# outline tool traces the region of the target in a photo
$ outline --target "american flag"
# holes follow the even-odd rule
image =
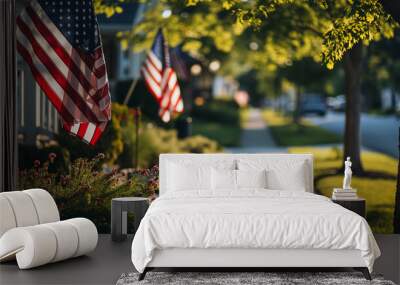
[[[17,49],[20,54],[30,66],[32,73],[38,84],[59,113],[65,130],[92,145],[97,142],[111,117],[111,103],[105,62],[96,18],[91,0],[32,0],[17,18]]]
[[[142,75],[150,92],[155,98],[159,105],[159,115],[164,122],[170,121],[171,116],[174,112],[179,113],[183,112],[184,108],[183,102],[176,74],[171,65],[168,45],[161,30],[158,31],[151,49],[148,53],[146,60],[145,60],[141,69]]]

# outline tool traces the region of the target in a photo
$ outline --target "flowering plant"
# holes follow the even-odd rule
[[[159,170],[158,165],[154,165],[154,166],[148,169],[126,169],[122,171],[126,176],[128,180],[135,185],[137,191],[141,193],[146,193],[152,201],[155,198],[159,188]]]
[[[50,153],[46,162],[42,163],[38,160],[34,160],[34,167],[27,170],[20,171],[19,180],[19,189],[42,188],[48,191],[53,197],[57,203],[62,219],[77,217],[85,217],[90,219],[95,223],[98,228],[99,232],[109,232],[111,199],[117,197],[137,196],[144,197],[149,197],[150,200],[154,199],[158,186],[158,167],[155,166],[150,169],[132,169],[120,171],[113,169],[106,171],[102,169],[102,162],[105,157],[101,153],[92,159],[80,158],[73,161],[67,171],[62,173],[53,168],[56,157],[55,153]]]

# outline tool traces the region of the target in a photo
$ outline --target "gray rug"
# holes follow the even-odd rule
[[[357,272],[148,272],[144,280],[138,282],[138,273],[133,273],[123,274],[117,282],[117,285],[139,285],[154,284],[161,285],[165,284],[178,285],[194,284],[233,285],[259,284],[276,285],[319,284],[336,285],[359,285],[357,284],[396,285],[392,281],[384,280],[382,276],[377,275],[373,275],[373,281],[366,280],[361,273]]]

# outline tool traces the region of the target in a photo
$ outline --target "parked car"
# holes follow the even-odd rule
[[[327,101],[328,108],[335,111],[339,112],[343,112],[345,109],[345,104],[346,100],[345,99],[345,95],[339,95],[335,97],[329,97]]]
[[[324,97],[320,95],[310,95],[304,94],[303,97],[302,101],[300,102],[300,106],[299,110],[302,115],[311,114],[316,114],[320,116],[325,116],[327,112],[327,106],[326,101]]]

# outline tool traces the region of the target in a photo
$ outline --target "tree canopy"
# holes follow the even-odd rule
[[[260,48],[255,52],[247,48],[256,62],[281,65],[305,57],[313,57],[317,62],[322,62],[329,68],[333,68],[334,64],[341,60],[346,51],[350,49],[358,42],[368,43],[385,38],[393,37],[394,30],[398,25],[384,9],[379,0],[326,0],[322,1],[306,0],[277,0],[267,1],[255,0],[251,1],[231,0],[220,1],[202,0],[189,0],[185,2],[177,0],[163,0],[151,5],[140,22],[130,32],[120,35],[126,45],[132,46],[137,50],[148,48],[151,43],[158,28],[162,27],[166,33],[171,46],[182,45],[183,49],[199,56],[207,56],[211,52],[230,53],[239,48],[236,43],[240,40],[255,40]],[[97,11],[111,15],[116,12],[120,12],[120,7],[112,1],[102,0],[95,0]],[[167,10],[171,12],[168,16],[163,12]],[[244,51],[240,50],[242,56]]]

